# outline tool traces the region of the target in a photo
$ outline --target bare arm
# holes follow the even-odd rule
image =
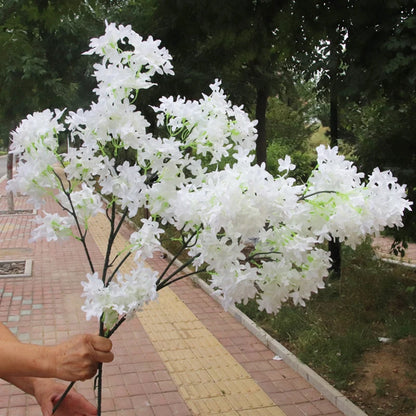
[[[0,323],[0,377],[3,378],[31,376],[48,378],[54,377],[69,381],[84,380],[91,377],[96,373],[98,362],[110,362],[113,358],[111,341],[105,338],[89,334],[75,336],[60,344],[52,346],[42,346],[22,343],[11,333],[7,327]]]
[[[83,335],[72,338],[64,343],[55,346],[47,347],[21,343],[6,326],[0,323],[0,377],[14,385],[23,391],[34,396],[39,404],[44,416],[50,416],[54,405],[65,390],[66,386],[46,377],[59,377],[64,379],[73,380],[89,378],[95,373],[98,361],[105,362],[112,361],[111,342],[101,337],[90,335]],[[57,411],[56,416],[91,416],[96,415],[96,408],[92,405],[80,394],[72,390]]]

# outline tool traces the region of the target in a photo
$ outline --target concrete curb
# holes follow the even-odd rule
[[[328,400],[336,407],[347,416],[367,416],[367,414],[354,404],[309,367],[300,361],[297,357],[281,344],[273,338],[253,321],[237,308],[232,306],[227,310],[233,316],[249,331],[274,353],[278,356],[290,367],[309,382],[314,387]],[[193,282],[200,287],[221,305],[221,297],[205,282],[197,277],[192,277]],[[170,258],[172,258],[172,254],[165,250],[161,250]],[[0,183],[7,178],[7,175],[0,178]],[[177,259],[175,262],[179,267],[181,264]],[[130,225],[135,226],[129,219]]]
[[[241,311],[233,305],[227,311],[249,331],[267,347],[284,361],[290,367],[311,384],[320,393],[336,407],[347,416],[368,416],[367,414],[347,398],[313,370],[305,364],[300,361],[294,354],[272,337]],[[221,296],[217,293],[204,281],[196,276],[191,276],[192,281],[219,303],[222,304]],[[164,249],[162,250],[170,260],[174,256]],[[183,264],[177,259],[174,263],[179,267]],[[186,273],[192,272],[188,267],[183,271]]]
[[[237,308],[232,305],[228,310],[239,322],[273,352],[277,355],[296,372],[304,378],[314,387],[327,399],[342,412],[347,416],[367,416],[367,414],[343,395],[309,367],[300,361],[297,357],[281,344],[273,338],[253,321]],[[193,282],[203,289],[209,295],[218,302],[221,303],[221,298],[218,294],[214,293],[213,289],[204,281],[197,277],[192,277]]]
[[[396,260],[388,258],[383,257],[379,257],[380,260],[386,263],[392,264],[415,269],[416,268],[416,264],[404,261]]]

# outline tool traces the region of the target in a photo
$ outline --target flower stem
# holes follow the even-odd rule
[[[157,283],[157,291],[161,290],[163,287],[167,286],[175,281],[182,279],[184,277],[189,275],[189,274],[180,277],[173,280],[172,279],[174,276],[181,272],[189,266],[194,260],[200,256],[200,254],[197,254],[179,267],[167,277],[163,280],[159,279]],[[199,272],[197,271],[195,272],[190,273],[190,275],[195,274]],[[171,264],[167,266],[166,271],[168,270]],[[205,271],[206,270],[201,270],[201,272]]]
[[[96,377],[97,383],[97,416],[101,416],[101,412],[102,394],[102,377],[103,367],[102,363],[99,363],[98,368],[98,373]]]
[[[53,408],[52,414],[54,414],[57,409],[58,409],[62,402],[70,391],[74,385],[75,383],[75,381],[74,381],[70,383],[62,395],[56,403]]]
[[[157,287],[161,284],[163,284],[164,280],[163,279],[166,274],[170,268],[175,262],[184,250],[190,247],[191,246],[191,242],[194,237],[196,237],[200,229],[200,227],[193,232],[187,240],[183,242],[181,247],[165,268],[159,277],[156,283]],[[168,281],[172,276],[172,275],[167,278]],[[198,257],[199,256],[195,256],[194,258]]]
[[[307,195],[301,195],[303,196],[299,197],[298,202],[305,200],[307,200],[306,199],[319,194],[328,193],[339,193],[335,191],[317,191]]]
[[[62,395],[56,403],[53,408],[52,414],[54,414],[62,402],[73,387],[76,381],[72,381],[68,386]],[[97,386],[98,390],[97,401],[101,408],[101,392],[100,381],[99,377],[101,372],[101,381],[102,383],[102,363],[100,363],[98,370],[99,371],[96,377],[96,382],[94,383],[94,387],[98,382]],[[105,333],[104,337],[110,338],[114,333],[126,319],[126,316],[122,316],[113,328]],[[101,367],[101,371],[100,370]]]

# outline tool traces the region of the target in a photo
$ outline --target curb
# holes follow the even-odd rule
[[[365,412],[356,405],[330,384],[326,380],[305,364],[299,360],[296,356],[260,327],[252,320],[236,307],[233,305],[226,310],[262,343],[278,356],[290,367],[313,386],[320,393],[336,407],[347,416],[368,416]],[[221,296],[217,293],[204,281],[196,276],[190,276],[191,280],[215,300],[220,304],[222,304]],[[160,249],[168,258],[173,259],[172,254],[164,249]],[[179,267],[183,264],[179,260],[175,260],[175,264]],[[191,272],[190,268],[185,268],[186,272]]]
[[[297,357],[260,327],[236,307],[233,305],[227,310],[230,314],[267,347],[278,356],[290,367],[311,384],[320,393],[336,407],[347,416],[369,416],[314,371],[305,364],[300,361]],[[191,277],[192,281],[196,284],[217,302],[221,304],[221,298],[208,284],[198,277]],[[169,258],[174,257],[167,250],[161,249]],[[0,178],[0,182],[8,178],[6,175]],[[182,265],[180,261],[176,260],[175,262],[178,266]],[[131,225],[135,226],[131,221],[127,221]]]
[[[227,310],[232,315],[249,331],[255,336],[267,347],[284,361],[290,367],[305,379],[323,395],[327,399],[342,412],[347,416],[368,416],[367,414],[347,398],[309,367],[300,361],[297,357],[281,344],[273,338],[242,312],[236,306],[232,306]],[[197,277],[191,277],[192,281],[196,284],[214,299],[221,304],[221,297],[204,281]]]
[[[404,261],[396,260],[393,259],[380,256],[379,259],[384,262],[387,263],[395,265],[416,269],[416,264]]]

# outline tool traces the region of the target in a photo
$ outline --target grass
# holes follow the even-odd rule
[[[344,246],[342,256],[343,261],[342,276],[341,280],[327,281],[327,287],[311,298],[306,307],[285,304],[277,315],[271,315],[258,310],[256,302],[251,300],[247,305],[237,305],[240,309],[273,337],[283,344],[301,360],[316,371],[338,389],[345,391],[353,384],[364,353],[380,347],[379,337],[389,338],[395,341],[411,336],[416,337],[416,270],[401,266],[385,263],[376,258],[369,240],[354,251]],[[167,226],[163,239],[163,246],[174,255],[180,246],[178,231]],[[407,353],[409,377],[416,383],[416,349]],[[382,380],[376,380],[378,394],[382,396],[385,389]],[[183,263],[187,258],[185,254],[180,259]],[[209,275],[202,275],[203,280],[208,280]]]
[[[305,307],[285,304],[277,315],[271,315],[258,310],[255,301],[251,301],[246,305],[237,305],[240,309],[273,337],[283,344],[301,360],[316,371],[338,389],[347,390],[352,383],[364,353],[370,350],[377,350],[380,345],[379,337],[383,337],[398,340],[411,336],[416,337],[416,270],[401,266],[385,263],[376,258],[369,240],[354,251],[344,246],[342,256],[343,261],[342,276],[341,280],[327,281],[327,287],[312,297]],[[165,230],[162,244],[172,254],[177,253],[181,245],[178,231],[168,226]],[[408,353],[409,374],[416,384],[416,350]],[[178,260],[185,262],[187,258],[185,252]],[[202,278],[207,281],[209,276],[205,274]],[[381,393],[382,383],[377,382]]]
[[[315,148],[321,144],[328,145],[329,145],[329,137],[328,133],[330,128],[320,125],[318,129],[313,133],[309,140],[309,145],[311,153],[315,154]]]
[[[368,241],[355,252],[347,248],[343,248],[343,262],[342,279],[337,281],[328,281],[326,289],[322,290],[309,301],[306,307],[284,305],[279,313],[273,316],[258,311],[254,301],[238,307],[280,342],[284,344],[304,362],[313,368],[338,389],[348,389],[356,373],[364,352],[377,349],[380,345],[379,336],[396,340],[416,335],[416,297],[413,291],[407,289],[416,286],[416,274],[414,270],[394,265],[389,265],[376,259]],[[409,353],[409,372],[413,371],[416,377],[416,351],[413,355]]]
[[[397,265],[389,264],[376,259],[369,240],[354,251],[343,246],[342,259],[343,263],[341,280],[327,280],[327,287],[311,298],[306,307],[285,304],[277,315],[271,315],[257,310],[257,304],[253,301],[238,307],[273,337],[283,344],[301,360],[330,382],[336,388],[346,392],[353,387],[359,373],[364,354],[369,351],[378,351],[381,345],[379,338],[390,338],[393,342],[410,337],[416,337],[416,270]],[[177,241],[178,233],[168,226],[163,237],[163,245],[171,253],[176,253],[181,244]],[[406,375],[412,384],[416,386],[416,348],[409,348],[406,355],[408,369]],[[310,139],[311,150],[320,144],[328,144],[327,128],[321,127]],[[374,379],[377,397],[384,400],[388,395],[389,381],[380,377]],[[415,402],[412,398],[402,397],[394,402],[397,409],[413,408]],[[377,408],[370,415],[377,416],[386,416],[406,413],[389,413]],[[179,258],[183,263],[187,259],[185,255]],[[203,279],[208,280],[209,275],[203,275]]]

